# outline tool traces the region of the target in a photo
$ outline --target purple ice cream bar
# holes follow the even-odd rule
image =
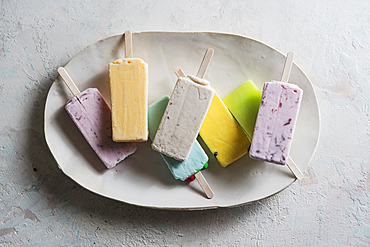
[[[101,94],[96,88],[89,88],[79,94],[67,102],[65,108],[73,121],[90,145],[107,168],[111,169],[128,156],[136,151],[136,145],[133,143],[116,143],[112,141],[111,118],[111,110]]]
[[[288,158],[292,140],[302,98],[303,90],[296,85],[277,81],[265,82],[255,127],[253,137],[249,154],[251,158],[261,160],[278,164],[285,165]]]

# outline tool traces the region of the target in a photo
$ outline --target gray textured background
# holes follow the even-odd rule
[[[0,0],[0,199],[0,246],[119,246],[340,246],[368,246],[370,241],[369,195],[370,191],[370,109],[369,105],[370,89],[370,21],[369,16],[370,1],[305,1],[301,0],[265,1],[177,1],[96,1]],[[43,127],[43,114],[47,91],[57,75],[57,68],[64,65],[83,48],[107,36],[123,32],[128,29],[133,31],[156,30],[189,31],[219,31],[240,34],[262,41],[286,53],[293,50],[296,54],[295,61],[313,82],[317,95],[322,118],[322,130],[318,149],[305,173],[305,178],[275,196],[240,207],[196,212],[163,211],[131,206],[96,195],[80,187],[59,170],[44,140]]]

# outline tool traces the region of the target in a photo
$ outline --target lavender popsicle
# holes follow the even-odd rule
[[[265,82],[259,109],[254,131],[253,138],[249,154],[251,158],[262,160],[278,164],[285,165],[288,158],[290,149],[295,126],[301,102],[303,90],[296,85],[277,81]]]
[[[70,78],[63,68],[59,68],[58,71],[64,80],[70,88],[73,87],[72,91],[75,97],[68,101],[65,107],[65,109],[75,124],[98,156],[107,168],[110,169],[117,165],[117,164],[136,151],[136,145],[133,143],[116,143],[112,141],[111,118],[111,112],[110,108],[97,88],[89,88],[79,94],[79,91]]]

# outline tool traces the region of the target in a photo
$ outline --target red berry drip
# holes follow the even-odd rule
[[[284,125],[285,126],[290,124],[292,119],[291,118],[289,119],[288,120]]]
[[[195,180],[195,176],[193,175],[189,177],[186,179],[186,181],[191,182]]]

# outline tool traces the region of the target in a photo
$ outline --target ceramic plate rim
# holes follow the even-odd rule
[[[298,179],[295,179],[289,184],[280,190],[276,192],[269,195],[258,198],[257,199],[241,203],[224,206],[220,205],[214,206],[205,206],[183,207],[171,207],[148,205],[139,203],[131,202],[120,200],[111,196],[101,193],[85,186],[78,181],[72,178],[69,174],[64,171],[63,167],[59,164],[54,152],[50,146],[50,143],[48,139],[47,128],[48,128],[46,120],[48,102],[52,87],[57,80],[57,76],[54,81],[51,85],[48,91],[45,103],[44,116],[44,132],[45,140],[50,151],[53,157],[56,162],[58,167],[65,175],[85,189],[101,196],[128,204],[143,207],[162,210],[191,211],[205,210],[221,208],[228,208],[237,207],[255,202],[264,199],[268,198],[277,194],[286,189],[294,183]],[[132,31],[133,34],[146,33],[170,33],[193,34],[201,33],[229,35],[232,36],[236,36],[250,40],[261,44],[279,53],[284,56],[284,54],[275,48],[259,40],[238,34],[227,32],[201,31],[170,31],[150,30],[148,31]],[[294,62],[294,64],[299,70],[307,79],[311,86],[314,94],[314,98],[318,114],[317,118],[318,122],[318,131],[316,143],[311,156],[305,167],[305,170],[310,163],[313,157],[316,152],[318,145],[321,133],[321,116],[318,99],[315,90],[315,88],[310,79],[304,71]],[[113,37],[123,35],[120,33],[116,34],[110,35],[87,46],[73,56],[64,67],[66,68],[81,54],[91,47],[97,44]]]

